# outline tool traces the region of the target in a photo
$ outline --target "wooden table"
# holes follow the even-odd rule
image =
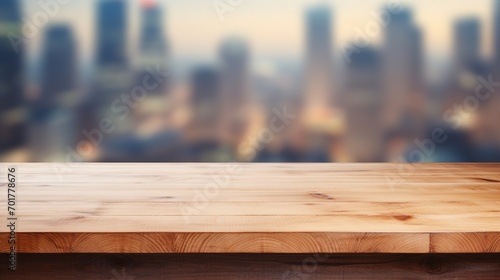
[[[500,164],[315,164],[171,163],[167,164],[95,163],[50,164],[44,163],[1,163],[0,167],[1,219],[7,224],[8,218],[15,218],[17,273],[7,271],[8,265],[0,269],[0,280],[4,274],[43,280],[54,269],[70,278],[75,272],[93,279],[117,279],[128,273],[137,279],[199,279],[200,275],[210,275],[209,279],[302,279],[306,276],[315,279],[361,278],[372,279],[380,273],[380,279],[413,277],[426,279],[436,276],[460,279],[500,279]],[[15,168],[15,213],[11,217],[7,211],[8,168]],[[9,227],[3,226],[0,231],[0,252],[9,253]]]

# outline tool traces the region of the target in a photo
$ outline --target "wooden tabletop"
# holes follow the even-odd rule
[[[266,164],[214,163],[0,163],[0,215],[3,223],[15,222],[16,252],[69,253],[99,252],[114,253],[162,253],[166,252],[187,253],[417,253],[500,252],[500,164],[366,164],[272,163]],[[14,213],[8,213],[8,168],[14,168],[15,188]],[[3,225],[0,229],[0,252],[9,252],[9,227]]]

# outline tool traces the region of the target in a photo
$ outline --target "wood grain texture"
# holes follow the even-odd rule
[[[114,253],[118,252],[129,253],[225,253],[229,250],[233,253],[299,253],[308,252],[325,253],[329,252],[352,253],[373,253],[428,252],[428,235],[421,234],[353,233],[300,233],[295,232],[291,233],[63,233],[18,233],[18,244],[17,251],[21,253]],[[0,248],[7,250],[7,241]],[[4,240],[8,240],[6,234]]]
[[[500,254],[18,254],[18,269],[14,274],[6,269],[0,269],[0,279],[18,280],[72,279],[117,280],[165,279],[186,280],[190,279],[233,280],[247,280],[251,279],[274,280],[291,280],[314,279],[318,280],[347,279],[365,280],[408,279],[427,280],[431,279],[476,280],[487,280],[500,279]],[[1,263],[6,263],[4,256],[0,256]]]
[[[496,233],[482,232],[477,233],[436,233],[431,235],[431,245],[430,252],[440,252],[461,253],[465,252],[470,253],[477,252],[475,253],[490,252],[500,252],[500,235]]]
[[[314,163],[300,164],[178,163],[76,163],[72,164],[0,163],[0,201],[6,206],[7,190],[7,167],[16,167],[16,181],[18,252],[71,253],[165,253],[397,253],[500,252],[500,164],[318,164]],[[7,240],[7,227],[0,227],[0,240]],[[7,242],[0,242],[0,252],[8,252]],[[6,222],[8,211],[2,211],[0,217]]]

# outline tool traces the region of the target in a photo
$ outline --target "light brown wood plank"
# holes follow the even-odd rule
[[[419,215],[342,215],[320,216],[200,216],[194,215],[182,216],[103,216],[99,217],[87,215],[73,216],[19,216],[19,223],[21,232],[196,232],[200,233],[207,232],[347,232],[372,233],[420,233],[424,234],[438,232],[498,232],[497,214],[465,214],[459,215],[453,214]]]
[[[476,233],[433,233],[430,239],[430,251],[436,253],[446,252],[447,253],[487,253],[500,252],[500,235],[495,233],[483,232]]]
[[[289,201],[287,202],[241,202],[237,203],[227,202],[214,202],[206,204],[197,216],[215,216],[222,213],[226,216],[294,216],[303,215],[330,216],[334,214],[347,215],[359,215],[366,214],[368,210],[375,211],[381,215],[393,216],[398,215],[405,215],[409,213],[436,214],[434,207],[436,203],[432,201],[412,202],[336,201],[300,202]],[[23,207],[18,211],[19,215],[28,216],[58,216],[64,213],[68,216],[90,215],[95,216],[152,216],[160,213],[166,216],[180,215],[182,207],[191,205],[181,202],[125,202],[87,203],[79,201],[70,202],[66,201],[51,202],[51,208],[47,209],[42,213],[38,210],[45,207],[45,202],[35,201],[23,198]],[[440,206],[440,214],[479,214],[494,208],[500,209],[500,201],[491,201],[478,204],[471,201],[441,201]],[[136,209],[141,209],[140,213]]]
[[[224,253],[228,252],[239,253],[358,253],[400,253],[417,252],[424,253],[428,252],[429,235],[408,233],[397,234],[377,233],[302,233],[298,232],[272,233],[185,233],[181,232],[177,233],[150,233],[19,233],[18,253],[152,253]],[[0,246],[1,250],[6,250],[8,245],[5,241]],[[3,233],[2,237],[8,238]]]

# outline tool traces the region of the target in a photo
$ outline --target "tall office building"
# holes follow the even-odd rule
[[[165,127],[165,117],[173,107],[168,105],[172,97],[165,94],[168,90],[170,78],[164,74],[157,80],[151,73],[157,72],[165,73],[169,73],[168,50],[167,43],[164,32],[164,18],[162,6],[151,0],[142,0],[140,9],[141,15],[140,21],[139,50],[135,71],[136,85],[147,89],[147,95],[145,99],[139,103],[134,113],[134,117],[136,121],[136,129],[143,135],[157,133]]]
[[[18,44],[22,34],[21,27],[21,12],[20,1],[14,0],[2,0],[0,3],[0,132],[0,154],[1,154],[13,148],[21,146],[25,140],[25,133],[26,111],[23,98],[23,46]],[[16,41],[15,45],[11,40]]]
[[[99,92],[97,98],[106,102],[111,100],[115,97],[113,93],[123,88],[130,80],[128,76],[127,35],[127,11],[126,2],[122,0],[100,0],[98,4],[96,32],[96,42],[97,86]]]
[[[496,0],[494,4],[494,21],[494,34],[493,38],[494,42],[494,51],[493,74],[493,81],[500,81],[500,0]],[[496,119],[499,117],[498,112],[500,112],[500,89],[497,88],[492,99],[491,112],[491,118]],[[495,130],[495,136],[496,144],[500,147],[500,127],[496,123]]]
[[[41,93],[39,104],[44,104],[50,107],[67,106],[71,101],[76,99],[75,92],[77,85],[77,56],[76,43],[71,28],[66,25],[53,25],[48,27],[45,33],[44,44],[42,52]]]
[[[480,24],[478,19],[472,18],[458,20],[455,25],[454,32],[455,61],[457,68],[464,70],[469,69],[473,67],[479,62],[480,52]]]
[[[220,47],[219,51],[221,83],[221,92],[218,102],[218,107],[221,113],[220,128],[220,135],[223,142],[232,146],[237,146],[243,137],[249,121],[249,106],[251,101],[249,94],[249,48],[246,42],[240,38],[233,37],[224,40]]]
[[[123,0],[100,0],[97,7],[96,42],[96,68],[93,94],[86,107],[93,108],[94,115],[94,121],[90,123],[89,130],[99,126],[99,119],[106,118],[116,119],[116,114],[111,113],[111,106],[113,101],[120,98],[122,94],[130,92],[133,82],[129,66],[127,44],[128,33],[127,16],[127,2]],[[124,133],[130,131],[133,125],[131,121],[123,122],[116,121],[116,133]]]
[[[421,32],[413,21],[412,11],[406,8],[398,13],[391,14],[391,22],[385,27],[383,54],[383,75],[385,97],[384,122],[387,129],[391,130],[405,128],[417,132],[421,125],[423,116],[422,108],[425,107],[423,103],[423,81],[422,64],[423,60],[422,47],[422,37]]]
[[[473,95],[477,86],[477,76],[488,75],[487,67],[481,62],[480,55],[481,44],[480,27],[480,23],[478,19],[474,18],[459,19],[455,24],[454,29],[454,73],[452,73],[454,78],[453,90],[452,94],[448,97],[447,103],[451,106],[456,103],[460,102],[469,95]]]
[[[384,101],[382,94],[381,69],[381,62],[380,53],[376,50],[370,47],[360,48],[358,53],[353,53],[351,57],[351,61],[347,67],[346,76],[346,91],[342,97],[345,114],[346,129],[343,141],[347,151],[350,160],[357,162],[367,161],[371,162],[381,160],[382,152],[382,142],[383,132],[381,128],[382,124],[382,112]]]
[[[493,47],[494,53],[493,64],[494,80],[500,80],[500,0],[495,0],[494,2],[493,15],[493,25],[494,23],[493,30]]]
[[[98,2],[97,21],[97,64],[100,66],[115,66],[124,67],[128,64],[127,53],[127,11],[126,2],[122,0],[101,0]]]
[[[220,120],[221,112],[218,106],[218,100],[220,100],[220,74],[218,70],[211,66],[200,66],[193,71],[190,82],[191,88],[191,106],[192,116],[189,135],[190,140],[195,142],[212,141],[217,141],[218,136],[216,128],[218,127]]]
[[[76,143],[75,139],[78,128],[76,108],[80,99],[77,89],[77,54],[76,43],[70,26],[61,24],[47,26],[44,36],[41,58],[41,94],[32,104],[28,131],[29,135],[29,145],[34,161],[64,161],[67,154],[66,147],[74,147]]]
[[[331,109],[333,100],[333,71],[332,44],[331,11],[328,6],[320,5],[308,9],[306,15],[306,57],[305,94],[303,102],[306,115],[305,119],[316,119],[317,115],[322,116]]]
[[[143,85],[145,77],[149,76],[152,69],[158,69],[162,72],[167,72],[167,44],[164,33],[164,23],[163,11],[160,5],[155,3],[156,2],[150,0],[148,1],[142,1],[140,38],[139,47],[138,83]],[[166,81],[164,81],[152,90],[154,93],[161,94],[166,87]]]
[[[158,4],[148,1],[143,1],[141,8],[141,22],[140,45],[140,51],[141,55],[145,56],[149,55],[154,56],[160,56],[165,57],[167,50],[167,45],[164,33],[164,20],[162,7]]]

